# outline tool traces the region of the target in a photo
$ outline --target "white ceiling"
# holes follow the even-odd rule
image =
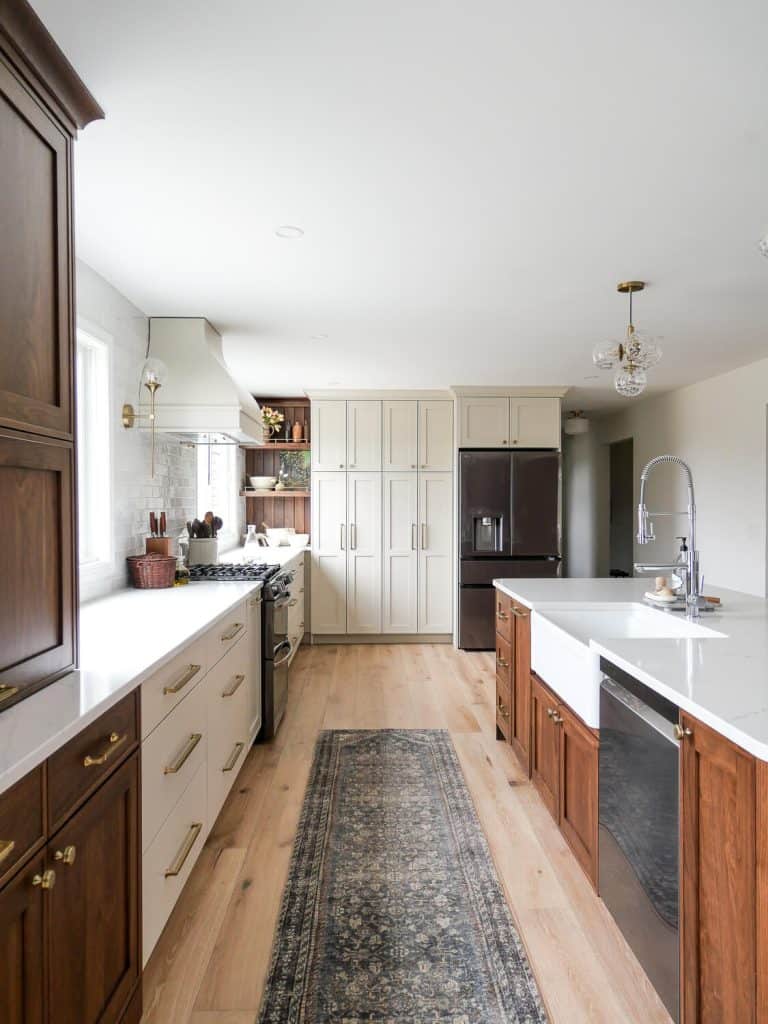
[[[335,0],[318,3],[289,0],[33,0],[34,6],[108,114],[85,130],[75,150],[78,254],[149,314],[207,316],[224,335],[226,357],[243,384],[258,393],[292,393],[305,388],[526,384],[575,386],[569,404],[592,408],[614,400],[609,373],[590,382],[592,345],[623,332],[627,301],[615,292],[615,282],[627,277],[648,279],[651,287],[636,300],[636,324],[664,337],[665,356],[652,381],[668,389],[768,355],[768,264],[755,245],[768,226],[768,6],[764,0],[651,0],[640,6],[605,0],[471,3]],[[302,240],[280,240],[273,232],[282,223],[302,226]]]

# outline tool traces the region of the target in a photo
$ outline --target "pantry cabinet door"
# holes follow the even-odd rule
[[[381,470],[382,462],[382,402],[374,400],[364,400],[347,402],[347,469],[357,471],[372,471]]]
[[[419,452],[417,443],[418,427],[418,410],[419,404],[415,401],[396,400],[382,402],[383,438],[382,467],[384,471],[416,471]]]
[[[347,474],[343,472],[312,473],[312,555],[311,588],[312,632],[318,634],[344,634],[347,628],[347,545],[348,541],[347,516]]]
[[[348,634],[381,633],[381,497],[382,475],[374,472],[348,473],[347,623]]]
[[[453,424],[453,401],[447,400],[419,401],[419,442],[418,461],[420,470],[449,472],[453,470],[454,451]]]
[[[453,560],[452,556],[453,528],[453,490],[451,473],[419,473],[419,529],[418,533],[419,559],[418,632],[444,634],[453,631]]]
[[[385,473],[383,477],[383,585],[382,633],[415,633],[417,629],[417,579],[418,565],[417,534],[418,528],[417,475],[411,472]]]
[[[346,469],[347,459],[347,427],[346,423],[347,403],[343,400],[320,400],[312,402],[311,411],[311,463],[313,471],[337,471]]]

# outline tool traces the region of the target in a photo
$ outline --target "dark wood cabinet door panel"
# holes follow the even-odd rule
[[[44,777],[43,767],[39,766],[0,796],[0,885],[4,882],[18,863],[38,844],[42,844],[45,834],[43,781]]]
[[[70,222],[70,139],[0,57],[0,182],[0,375],[0,425],[71,438],[73,431],[72,406],[72,296]]]
[[[756,1020],[756,802],[756,759],[690,715],[681,714],[681,725],[690,732],[681,743],[681,823],[682,847],[681,914],[682,972],[682,1021],[686,1024],[747,1024]]]
[[[48,759],[48,812],[49,830],[54,831],[85,797],[135,748],[139,737],[138,706],[139,691],[134,691],[88,726]]]
[[[508,743],[511,735],[511,688],[508,674],[496,675],[496,719],[497,729],[496,738],[499,740],[503,739]]]
[[[32,882],[35,876],[41,877],[44,868],[42,856],[34,860],[0,891],[0,1020],[5,1024],[44,1024],[44,960],[43,901],[51,894]]]
[[[530,695],[531,649],[530,610],[512,600],[511,609],[514,621],[513,661],[514,659],[512,694],[512,732],[511,743],[524,769],[530,777]]]
[[[598,883],[598,787],[599,741],[596,735],[563,703],[557,705],[558,722],[560,729],[559,819],[562,832],[573,852],[595,887]]]
[[[0,711],[74,667],[76,651],[75,629],[76,599],[73,487],[73,451],[70,443],[0,429],[0,506],[3,510],[4,540],[0,562],[0,666]]]
[[[557,712],[558,702],[552,693],[533,672],[531,678],[531,777],[546,807],[557,822],[559,810],[558,788],[559,784],[559,727],[555,716]]]
[[[120,1019],[131,997],[140,974],[139,912],[139,752],[131,756],[63,827],[49,843],[47,861],[56,867],[56,885],[49,893],[49,1005],[56,1008],[55,1024],[112,1024]]]

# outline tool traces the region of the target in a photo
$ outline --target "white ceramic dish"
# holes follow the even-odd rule
[[[295,547],[305,547],[309,540],[309,534],[299,534],[297,533],[292,535],[288,538],[290,546]]]
[[[253,476],[249,478],[252,487],[259,490],[269,490],[273,489],[277,483],[277,478],[273,476]]]

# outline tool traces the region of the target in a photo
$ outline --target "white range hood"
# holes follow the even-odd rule
[[[216,434],[242,444],[263,444],[263,423],[260,407],[251,395],[238,386],[231,376],[224,360],[221,337],[205,318],[170,318],[150,317],[150,355],[161,360],[168,368],[167,380],[157,394],[155,427],[159,431],[198,441]],[[147,416],[148,405],[142,403],[141,416]]]

